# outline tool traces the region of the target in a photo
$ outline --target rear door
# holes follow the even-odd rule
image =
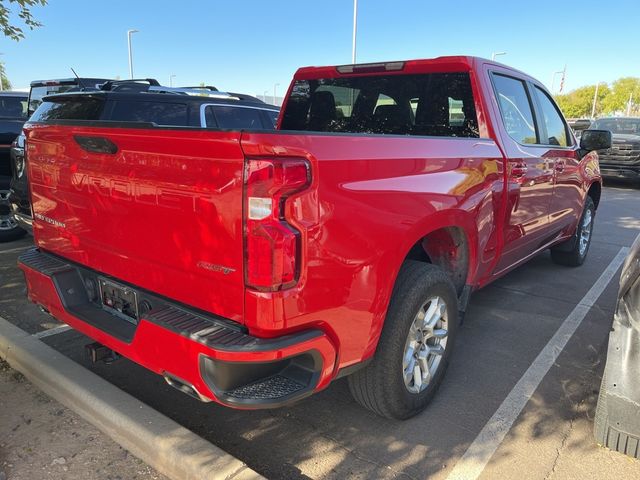
[[[508,195],[504,234],[504,250],[496,268],[496,273],[503,271],[526,257],[539,248],[550,234],[549,209],[553,195],[554,167],[554,159],[545,157],[546,149],[539,147],[540,133],[536,120],[534,105],[526,81],[513,75],[511,72],[494,71],[490,74],[495,96],[495,108],[499,114],[497,129],[501,138],[507,161],[507,189]]]

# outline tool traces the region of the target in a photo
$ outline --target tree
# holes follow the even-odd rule
[[[12,85],[8,78],[7,79],[4,63],[0,61],[0,80],[2,88],[0,89],[5,90],[10,90],[12,87]]]
[[[555,98],[560,108],[567,118],[579,118],[590,117],[592,112],[593,102],[596,86],[591,85],[582,87],[565,94],[556,96]],[[600,84],[598,91],[598,97],[596,103],[596,116],[603,114],[603,101],[610,93],[609,87],[605,84]]]
[[[5,36],[13,40],[18,41],[24,37],[24,33],[22,28],[12,23],[11,19],[9,18],[12,13],[13,7],[17,5],[17,16],[25,26],[32,30],[38,27],[42,24],[35,20],[30,10],[35,6],[45,6],[48,0],[0,0],[0,28]]]
[[[607,113],[625,113],[627,110],[628,103],[631,97],[632,105],[640,102],[640,78],[634,77],[624,77],[613,82],[611,92],[603,101],[603,107]]]

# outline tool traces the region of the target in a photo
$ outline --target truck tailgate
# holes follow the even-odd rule
[[[182,129],[111,128],[47,125],[32,125],[27,128],[28,164],[34,215],[34,235],[40,248],[84,265],[115,278],[166,297],[239,322],[243,321],[242,175],[244,158],[239,142],[240,132],[217,132]]]

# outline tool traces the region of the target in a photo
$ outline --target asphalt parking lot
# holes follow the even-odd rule
[[[585,295],[640,232],[640,189],[626,184],[614,184],[604,189],[588,260],[583,267],[573,269],[554,265],[546,252],[490,286],[474,294],[445,380],[432,405],[422,414],[406,422],[387,421],[359,407],[350,396],[345,379],[337,381],[326,390],[289,408],[269,411],[236,411],[212,404],[203,404],[167,386],[161,378],[124,359],[110,365],[86,363],[83,348],[89,339],[69,330],[45,337],[43,341],[238,458],[268,478],[451,478],[460,471],[453,469],[518,383],[579,302],[584,302]],[[485,466],[480,459],[467,453],[465,462],[478,462],[480,478],[640,478],[640,463],[594,445],[592,424],[616,295],[619,271],[615,273],[556,359],[524,406]],[[18,254],[30,245],[28,238],[0,246],[0,315],[31,334],[60,326],[27,301],[22,276],[15,265]]]

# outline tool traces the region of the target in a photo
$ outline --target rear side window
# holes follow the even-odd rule
[[[497,74],[493,74],[493,80],[503,122],[506,129],[510,137],[522,144],[533,144],[538,143],[538,138],[535,127],[531,104],[523,81],[510,77]]]
[[[264,129],[259,109],[231,106],[208,106],[205,113],[205,117],[207,122],[207,127],[216,127],[222,129],[238,130],[239,129]]]
[[[111,110],[105,119],[112,121],[129,122],[139,122],[152,123],[162,126],[188,126],[188,112],[187,105],[182,103],[176,103],[145,101],[117,100],[112,102]]]
[[[478,124],[470,78],[467,72],[454,73],[439,73],[415,75],[389,75],[308,80],[299,80],[295,82],[282,119],[282,129],[288,130],[433,136],[458,137],[479,137]]]
[[[104,101],[101,99],[88,97],[83,99],[71,98],[62,100],[48,101],[42,102],[31,117],[31,121],[36,122],[42,122],[60,120],[99,120],[104,107]]]
[[[552,101],[544,91],[537,87],[535,87],[536,95],[541,109],[542,119],[546,128],[547,138],[546,144],[564,147],[569,146],[567,131],[567,127],[557,108]]]

